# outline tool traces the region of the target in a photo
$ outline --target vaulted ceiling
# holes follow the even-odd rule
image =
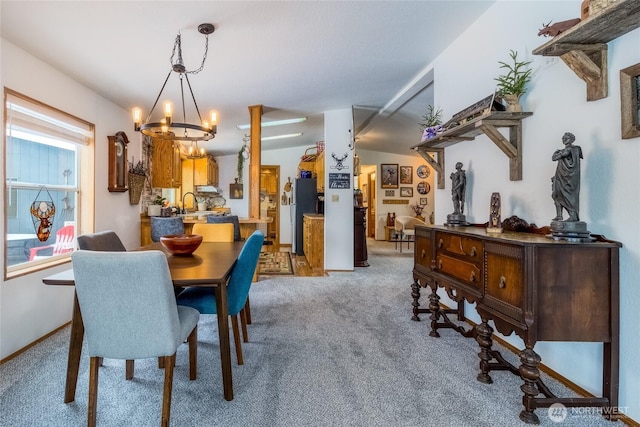
[[[262,136],[301,132],[303,136],[263,142],[263,149],[311,145],[323,139],[323,111],[353,107],[358,148],[408,155],[409,147],[420,141],[419,123],[433,97],[433,72],[428,66],[460,33],[492,4],[495,0],[451,1],[82,1],[4,1],[0,2],[1,34],[3,38],[32,54],[127,110],[137,106],[149,111],[171,67],[170,59],[176,35],[181,33],[184,63],[189,70],[199,68],[204,50],[204,37],[196,30],[200,23],[213,23],[216,29],[209,37],[208,55],[203,71],[189,77],[200,111],[219,110],[218,135],[204,146],[218,156],[239,151],[246,130],[237,130],[236,125],[249,123],[248,105],[264,105],[263,121],[308,116],[306,123],[263,128]],[[166,94],[179,86],[174,75],[167,84]],[[123,130],[132,135],[133,128]]]

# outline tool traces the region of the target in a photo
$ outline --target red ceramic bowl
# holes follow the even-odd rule
[[[174,255],[191,255],[200,245],[203,239],[202,235],[192,234],[178,234],[174,235],[161,236],[160,240],[162,245]]]

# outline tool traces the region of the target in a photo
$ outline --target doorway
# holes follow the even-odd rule
[[[265,235],[265,245],[274,245],[274,250],[279,250],[280,234],[280,199],[279,195],[280,183],[280,166],[274,165],[262,165],[260,171],[260,218],[270,217],[273,220],[265,226],[263,232]]]

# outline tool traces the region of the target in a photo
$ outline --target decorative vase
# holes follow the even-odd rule
[[[508,112],[523,112],[522,107],[519,101],[520,96],[513,94],[505,94],[504,97],[508,104],[506,110]]]
[[[162,206],[160,205],[156,205],[150,204],[152,205],[148,205],[148,210],[147,208],[148,216],[161,216],[161,212]]]

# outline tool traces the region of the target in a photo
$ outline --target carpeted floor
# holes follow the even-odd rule
[[[291,275],[294,273],[292,265],[291,257],[289,252],[277,252],[273,251],[271,252],[261,252],[258,263],[258,274],[265,275]]]
[[[394,250],[393,243],[369,242],[369,268],[357,268],[352,272],[332,272],[323,277],[270,276],[262,279],[251,287],[252,323],[249,327],[249,342],[243,344],[245,365],[236,367],[232,350],[234,401],[223,400],[215,315],[202,315],[199,322],[198,379],[188,381],[187,345],[181,346],[177,355],[171,411],[171,426],[263,426],[267,427],[312,426],[407,426],[526,426],[517,418],[521,408],[521,379],[507,372],[492,372],[493,385],[475,381],[478,370],[477,343],[450,330],[441,330],[442,338],[430,338],[427,318],[420,322],[411,321],[412,252]],[[88,358],[83,351],[75,402],[63,404],[64,383],[69,335],[68,327],[0,367],[0,426],[25,427],[86,426],[87,412]],[[154,358],[136,361],[134,380],[125,381],[124,361],[106,360],[100,371],[97,419],[100,427],[158,426],[160,419],[163,374]],[[546,409],[537,409],[542,426],[621,426],[606,421],[593,411],[571,412],[563,423],[557,424],[548,417]],[[556,394],[569,397],[575,395],[543,374],[546,383]],[[517,363],[517,356],[496,344],[510,363]]]

